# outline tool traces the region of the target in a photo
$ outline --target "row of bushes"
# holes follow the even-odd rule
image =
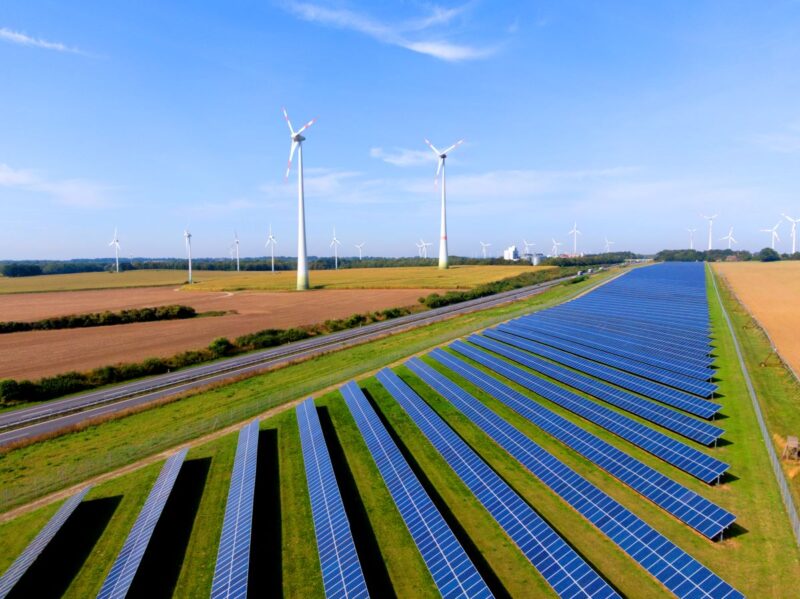
[[[9,405],[28,402],[42,401],[133,379],[161,374],[216,359],[258,349],[273,347],[329,333],[402,316],[412,313],[411,308],[392,308],[364,314],[355,314],[347,318],[330,320],[318,324],[288,329],[268,329],[239,337],[232,341],[226,338],[217,338],[207,348],[184,352],[168,358],[150,358],[141,362],[106,366],[83,372],[71,372],[31,381],[0,380],[0,405]]]
[[[463,291],[448,291],[443,295],[433,293],[418,300],[428,308],[436,308],[483,297],[524,287],[537,284],[577,273],[577,268],[572,268],[562,268],[546,269],[523,273],[518,275],[497,281],[482,284],[472,289]]]
[[[92,313],[54,317],[31,322],[20,322],[14,321],[0,322],[0,334],[27,331],[93,327],[165,320],[185,319],[197,316],[195,309],[191,307],[182,305],[166,305],[168,306],[150,307],[123,310],[118,312],[107,311],[99,313]]]

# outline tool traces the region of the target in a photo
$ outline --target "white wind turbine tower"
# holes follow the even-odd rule
[[[418,251],[418,257],[422,258],[423,256],[423,249],[425,246],[421,239],[419,242],[415,244],[416,247]]]
[[[294,153],[297,149],[298,157],[298,245],[297,268],[297,290],[305,290],[309,289],[306,243],[304,197],[303,174],[303,154],[302,143],[306,138],[301,134],[306,130],[317,120],[311,120],[295,132],[289,119],[286,109],[284,107],[283,112],[290,131],[291,142],[290,153],[285,177],[288,178]]]
[[[114,247],[115,251],[115,255],[116,273],[119,273],[119,257],[120,245],[118,237],[118,232],[116,227],[115,227],[113,239],[111,241],[108,245]]]
[[[235,249],[236,267],[236,271],[240,273],[240,242],[238,236],[238,234],[235,230],[235,236],[234,243]]]
[[[701,213],[701,217],[708,220],[708,251],[712,250],[713,244],[713,221],[717,218],[718,214],[715,214],[710,216],[702,215]]]
[[[188,283],[193,284],[192,269],[191,238],[192,236],[188,229],[185,229],[184,234],[185,243],[187,251],[188,259]]]
[[[797,223],[800,222],[800,218],[793,218],[783,213],[784,218],[786,218],[791,224],[792,251],[791,253],[793,254],[797,252],[796,236],[797,232]]]
[[[355,246],[358,250],[359,254],[359,260],[362,260],[362,251],[365,244],[365,242],[361,242],[360,244],[354,244],[354,248]]]
[[[551,249],[551,254],[553,257],[557,257],[558,255],[559,246],[563,244],[562,243],[557,241],[553,238],[552,241],[553,245]]]
[[[333,233],[333,237],[331,242],[330,247],[332,247],[334,251],[335,265],[335,270],[338,270],[338,246],[342,244],[340,242],[337,238],[335,228],[334,226]]]
[[[774,227],[761,229],[758,231],[763,232],[770,233],[771,237],[771,247],[774,251],[775,247],[776,241],[780,241],[780,239],[777,231],[782,221],[779,221]]]
[[[487,243],[480,241],[480,243],[482,251],[483,258],[486,259],[487,257],[487,249],[492,245],[491,243]]]
[[[438,177],[441,171],[441,225],[440,230],[439,269],[448,269],[447,227],[446,226],[446,178],[445,173],[446,169],[445,164],[448,153],[463,143],[463,139],[459,141],[442,151],[439,151],[429,140],[425,139],[426,143],[439,158],[436,173],[435,181],[438,181]]]
[[[582,234],[577,228],[577,224],[575,221],[573,228],[567,234],[573,236],[573,255],[576,256],[578,255],[577,250],[577,236]]]
[[[690,244],[689,248],[690,250],[694,250],[694,234],[696,231],[696,229],[686,229],[690,234]]]
[[[536,242],[530,242],[530,243],[525,240],[523,240],[524,250],[525,255],[531,255],[530,248],[537,244],[534,243]]]
[[[611,246],[616,243],[614,241],[610,241],[606,236],[604,239],[604,249],[605,253],[610,253],[611,249]]]
[[[733,230],[734,228],[735,227],[731,226],[727,235],[721,238],[720,240],[725,240],[729,243],[727,249],[732,249],[732,244],[737,243],[738,243],[733,236]]]
[[[274,256],[274,249],[277,241],[272,232],[271,225],[270,223],[269,227],[269,231],[267,240],[264,247],[270,246],[271,262],[271,270],[274,274],[275,270],[274,265],[275,265]]]

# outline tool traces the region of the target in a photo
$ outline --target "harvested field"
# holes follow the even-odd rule
[[[800,261],[783,261],[769,263],[753,262],[731,263],[714,263],[715,270],[728,281],[735,293],[751,314],[767,332],[777,347],[781,355],[796,373],[800,374],[800,295]]]
[[[0,277],[0,294],[13,293],[35,293],[59,291],[65,291],[140,287],[155,286],[176,286],[184,284],[187,278],[186,272],[182,270],[137,270],[118,273],[101,272],[97,273],[81,273],[9,278],[11,277]],[[209,276],[218,277],[236,273],[210,271],[195,271],[194,276],[195,280],[203,280]]]
[[[0,311],[3,320],[30,320],[59,314],[175,303],[191,305],[199,311],[222,310],[238,312],[223,316],[173,321],[152,322],[85,329],[70,329],[26,332],[0,335],[0,378],[34,378],[76,370],[80,371],[114,363],[140,361],[149,357],[167,357],[183,351],[205,347],[217,337],[234,337],[268,328],[283,328],[320,322],[332,318],[341,318],[356,313],[416,304],[419,297],[431,291],[414,289],[376,290],[319,290],[302,293],[185,293],[156,288],[131,291],[75,292],[31,296],[36,302],[15,301],[20,297],[8,296],[1,298]],[[52,297],[56,300],[41,302]]]

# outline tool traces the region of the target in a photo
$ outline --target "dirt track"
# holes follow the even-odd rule
[[[729,282],[737,296],[756,319],[767,331],[783,357],[798,374],[800,374],[800,298],[800,260],[768,263],[752,262],[715,264],[713,268]]]
[[[418,298],[434,291],[407,289],[377,290],[317,290],[300,294],[281,292],[214,293],[179,292],[163,288],[143,288],[131,290],[112,290],[0,296],[0,320],[33,320],[61,314],[79,313],[178,303],[193,306],[200,312],[215,310],[237,311],[224,316],[82,329],[28,332],[0,335],[0,378],[32,378],[123,362],[139,361],[149,357],[167,357],[179,352],[206,346],[215,338],[223,336],[230,338],[268,328],[283,328],[349,316],[354,313],[415,304]]]

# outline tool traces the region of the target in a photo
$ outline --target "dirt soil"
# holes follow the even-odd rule
[[[278,292],[182,292],[163,288],[156,288],[8,295],[0,296],[0,320],[35,320],[51,316],[170,304],[190,305],[200,312],[223,310],[236,313],[221,316],[92,328],[26,332],[0,335],[0,378],[35,378],[76,370],[81,371],[114,363],[140,361],[149,357],[167,357],[186,350],[202,348],[218,337],[232,338],[267,328],[284,328],[346,317],[351,314],[416,304],[418,298],[435,290],[397,289],[359,290],[316,290],[302,293]]]
[[[783,261],[769,263],[753,262],[731,263],[718,263],[714,265],[715,270],[728,281],[735,293],[748,310],[768,333],[783,358],[800,375],[800,261]]]

